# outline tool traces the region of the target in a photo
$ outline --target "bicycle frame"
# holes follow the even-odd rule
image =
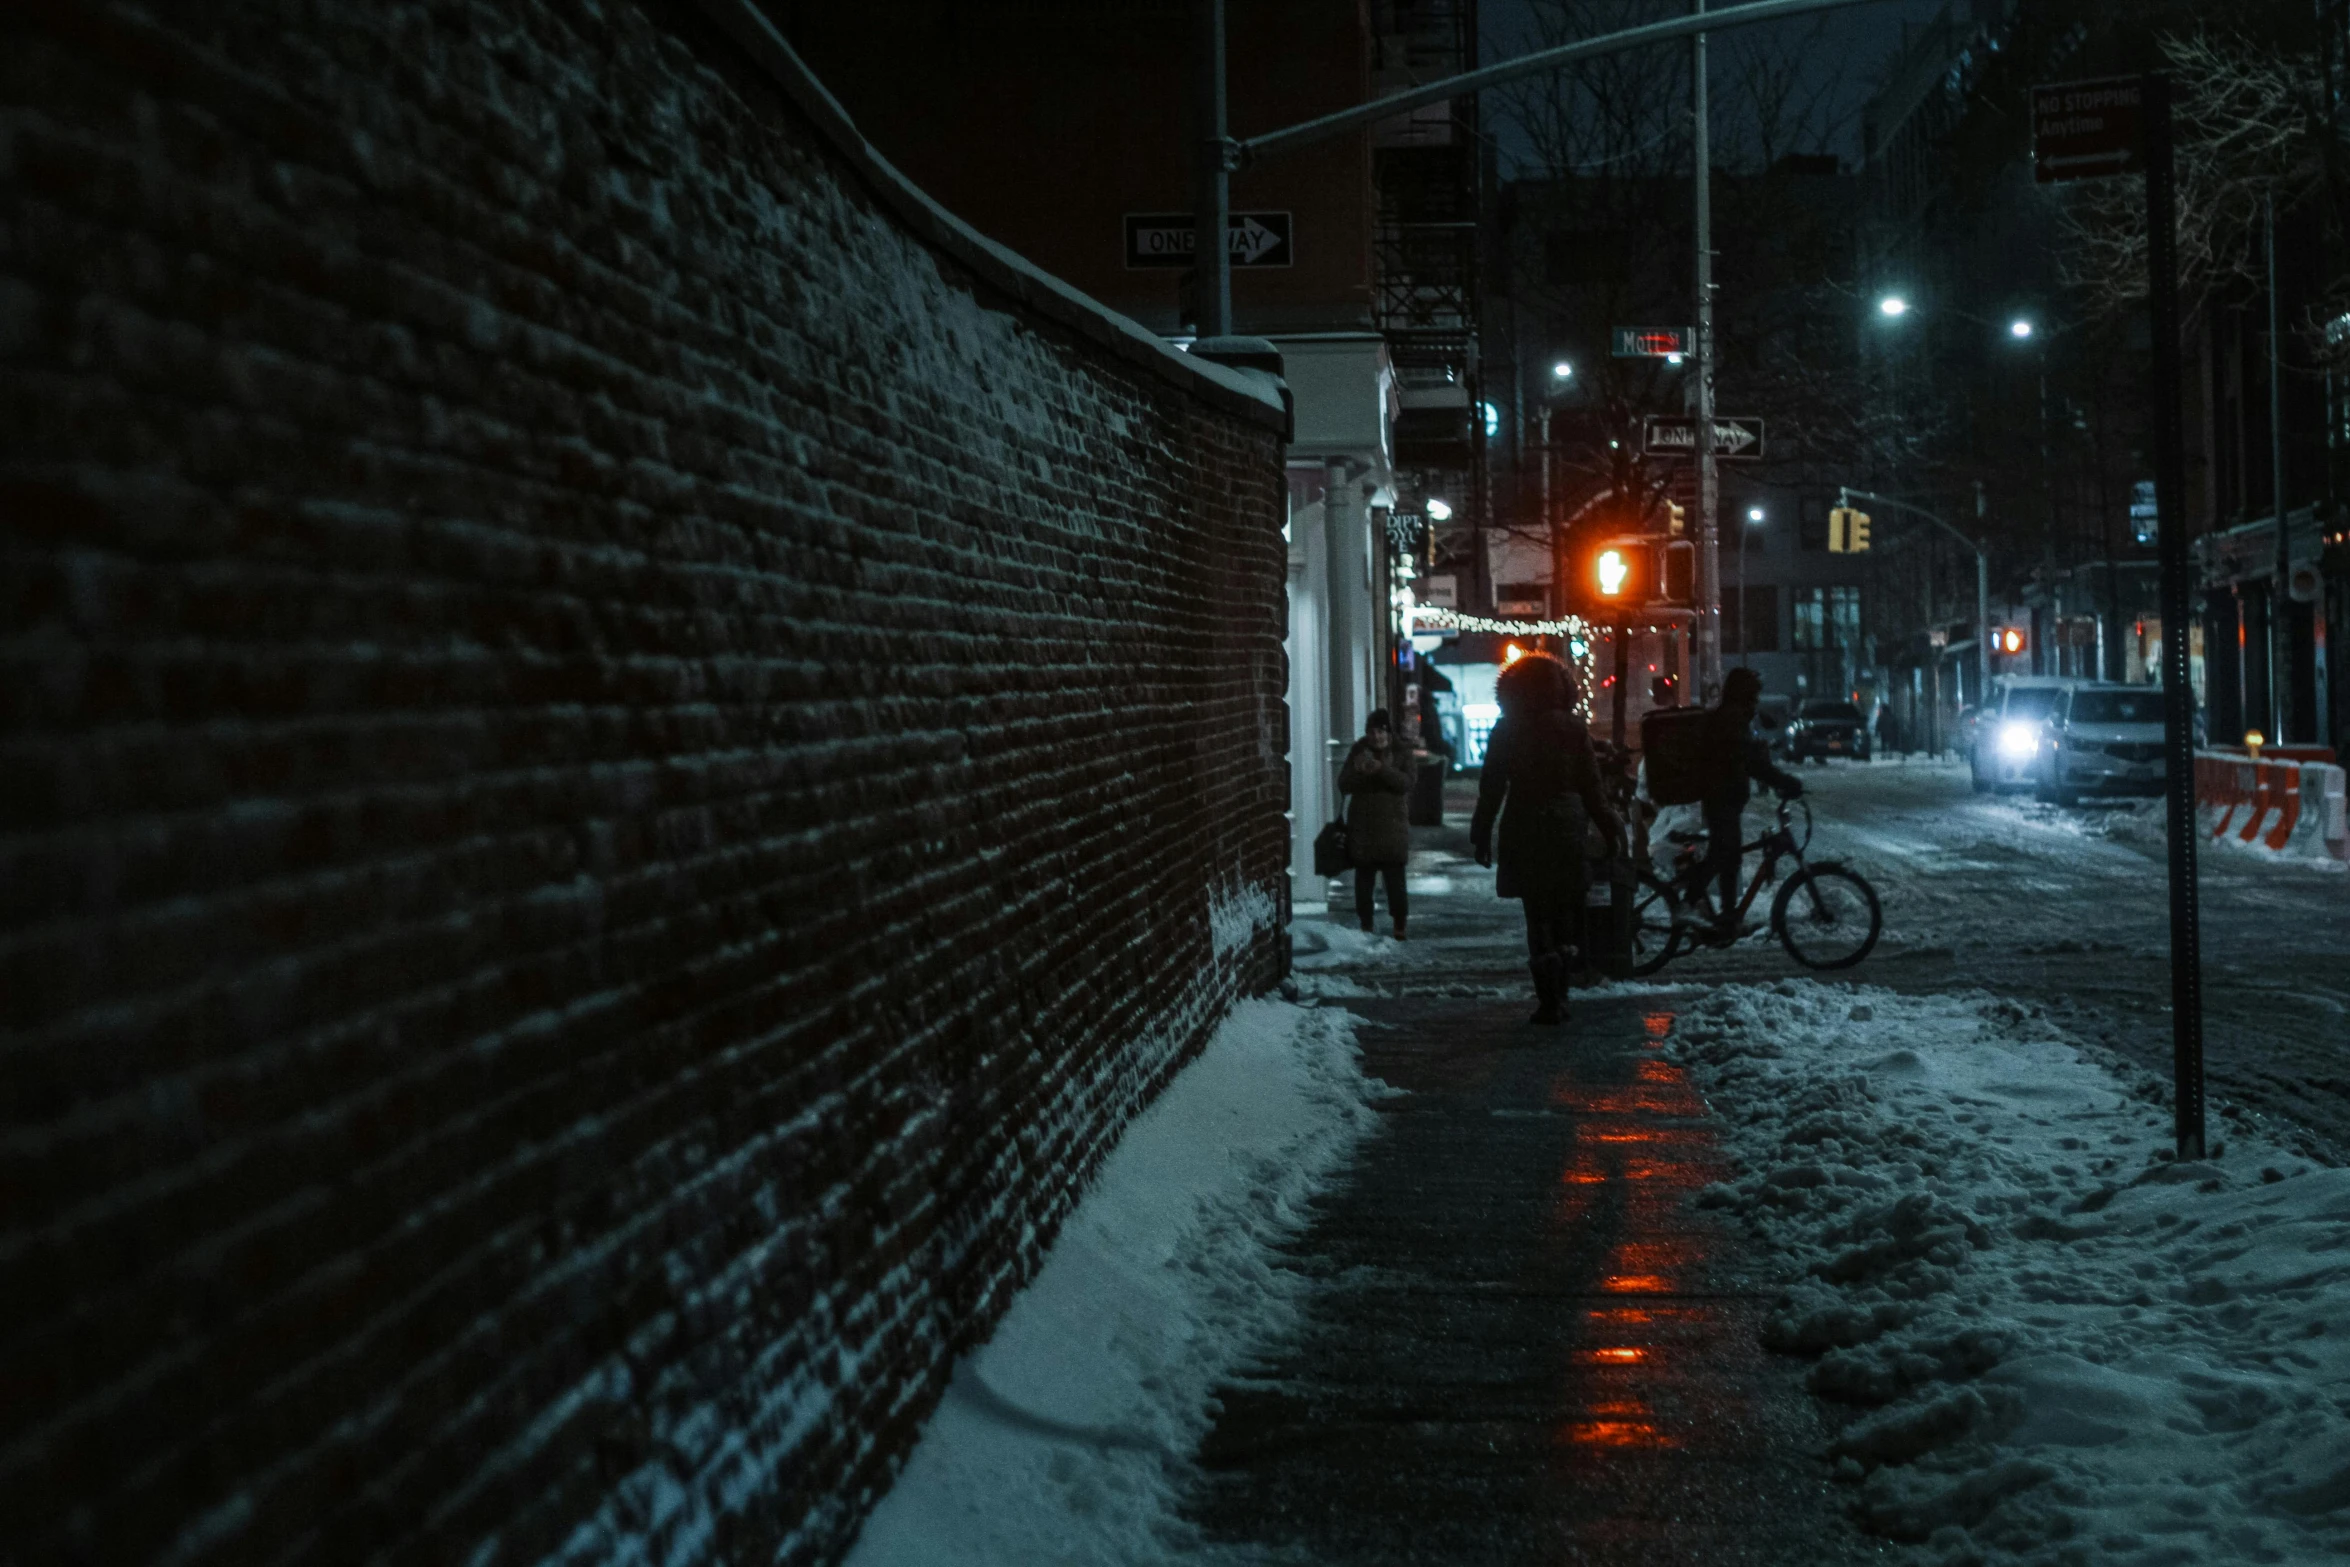
[[[1743,845],[1739,852],[1739,866],[1742,875],[1747,856],[1760,852],[1764,856],[1732,912],[1724,916],[1724,924],[1742,923],[1764,886],[1776,881],[1778,860],[1783,855],[1794,857],[1799,870],[1808,869],[1802,848],[1790,826],[1785,802],[1781,802],[1778,825],[1751,843]],[[1707,894],[1713,873],[1705,871],[1702,860],[1690,873],[1690,892],[1698,898]]]

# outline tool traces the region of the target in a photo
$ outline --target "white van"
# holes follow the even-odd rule
[[[2076,678],[2015,675],[1996,677],[1975,729],[1969,761],[1973,787],[1977,793],[2033,787],[2038,783],[2044,724],[2055,708],[2060,695],[2083,683]]]

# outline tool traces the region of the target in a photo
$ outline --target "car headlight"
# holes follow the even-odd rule
[[[2002,725],[1998,733],[1997,744],[2000,755],[2011,760],[2022,760],[2034,754],[2037,748],[2037,735],[2035,726],[2023,721],[2011,721]]]

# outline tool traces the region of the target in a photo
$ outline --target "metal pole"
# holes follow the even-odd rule
[[[2271,596],[2272,734],[2279,744],[2300,738],[2291,731],[2293,663],[2289,608],[2290,544],[2287,526],[2285,448],[2282,422],[2279,299],[2273,187],[2264,197],[2264,236],[2267,262],[2269,394],[2272,446],[2272,508],[2276,525],[2274,582]]]
[[[1738,599],[1740,612],[1738,634],[1738,656],[1743,666],[1748,652],[1748,637],[1747,630],[1748,608],[1746,557],[1748,537],[1752,522],[1742,523],[1739,533],[1738,562]]]
[[[2152,338],[2152,418],[2162,617],[2176,1148],[2180,1160],[2202,1159],[2205,1152],[2204,1072],[2197,870],[2192,692],[2189,682],[2189,555],[2186,534],[2182,379],[2171,95],[2169,78],[2156,72],[2144,78],[2145,184],[2149,231],[2149,297]]]
[[[1710,206],[1710,148],[1707,35],[1702,31],[1693,35],[1693,140],[1695,213],[1696,367],[1697,380],[1696,423],[1697,488],[1695,530],[1697,669],[1700,700],[1710,701],[1720,685],[1721,673],[1718,537],[1718,468],[1714,450],[1715,426],[1713,300]],[[1704,15],[1707,0],[1693,0],[1696,14]]]
[[[1991,650],[1989,643],[1990,622],[1988,610],[1987,572],[1988,538],[1987,533],[1975,542],[1977,603],[1977,655],[1978,679],[1976,701],[1978,705],[1988,700]],[[1987,495],[1984,483],[1979,478],[1975,483],[1975,509],[1978,526],[1984,527],[1987,516]]]
[[[1194,28],[1197,147],[1195,206],[1194,275],[1198,292],[1199,334],[1209,338],[1229,336],[1232,330],[1229,238],[1229,173],[1236,161],[1236,147],[1228,135],[1226,83],[1226,38],[1223,0],[1194,0]]]
[[[1988,597],[1987,584],[1987,540],[1976,547],[1977,648],[1978,686],[1975,702],[1979,705],[1987,701],[1989,692],[1990,664]]]
[[[1614,686],[1612,706],[1612,738],[1615,745],[1622,747],[1626,744],[1629,665],[1629,633],[1627,623],[1619,619],[1614,628],[1615,651]]]

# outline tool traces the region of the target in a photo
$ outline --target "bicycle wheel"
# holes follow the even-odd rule
[[[1631,912],[1630,975],[1641,978],[1656,972],[1677,955],[1681,938],[1678,897],[1670,883],[1650,868],[1640,869]]]
[[[1873,887],[1857,873],[1839,864],[1822,863],[1801,869],[1780,890],[1773,903],[1771,923],[1785,949],[1800,965],[1823,970],[1849,967],[1866,957],[1878,940],[1882,923],[1881,906]]]

